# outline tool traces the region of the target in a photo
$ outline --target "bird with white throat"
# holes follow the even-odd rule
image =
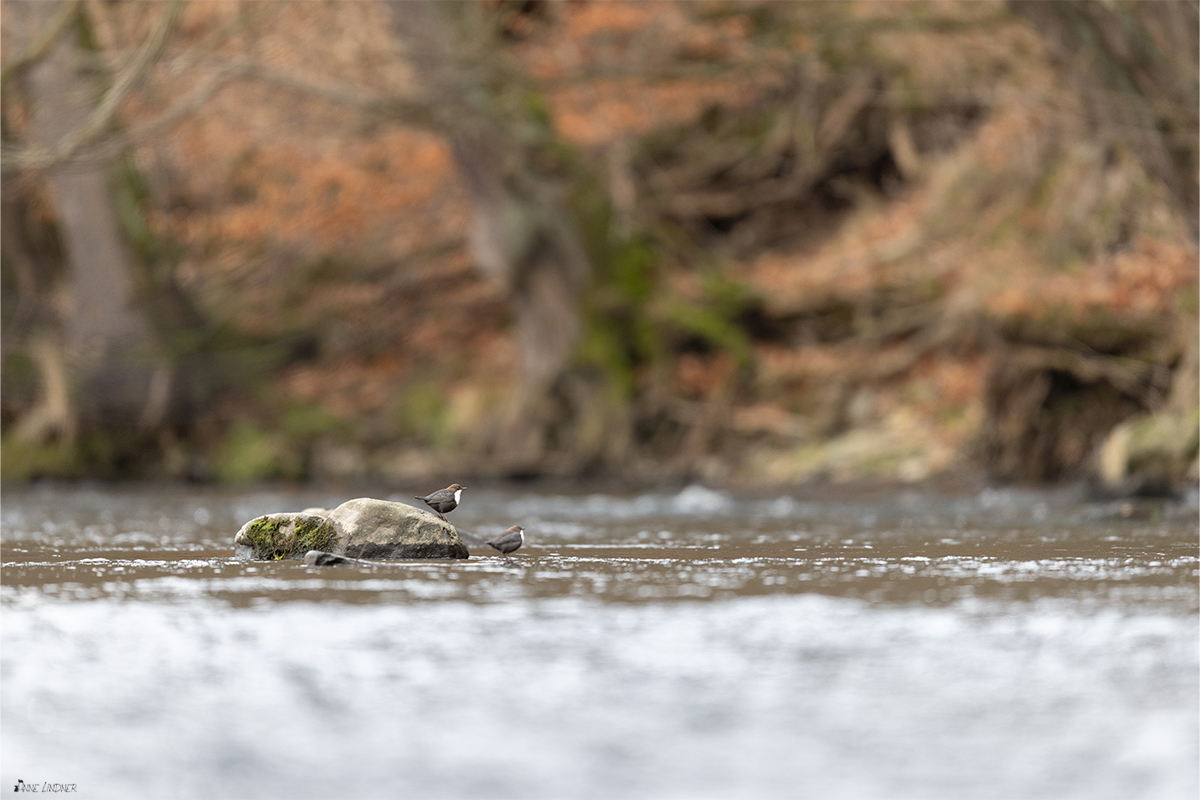
[[[446,488],[438,490],[424,497],[414,496],[414,499],[421,500],[434,510],[443,521],[447,521],[445,515],[454,509],[459,505],[464,487],[455,483]]]
[[[524,542],[524,533],[523,528],[518,525],[514,525],[499,536],[485,543],[506,556],[520,548]]]

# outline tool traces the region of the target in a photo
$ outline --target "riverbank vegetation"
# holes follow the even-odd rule
[[[466,3],[3,3],[3,477],[171,477],[196,480],[407,478],[431,475],[624,477],[783,484],[811,480],[920,481],[951,473],[1018,481],[1096,480],[1115,492],[1161,491],[1197,477],[1197,7],[1195,3],[528,2]]]

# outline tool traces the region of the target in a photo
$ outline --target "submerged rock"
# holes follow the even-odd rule
[[[307,566],[318,566],[316,567],[331,566],[350,565],[354,564],[357,560],[321,551],[310,551],[304,556],[304,561]]]
[[[406,504],[367,498],[358,498],[342,504],[332,511],[326,520],[337,532],[337,543],[331,548],[312,547],[308,549],[320,550],[324,549],[338,555],[376,559],[447,558],[467,559],[469,555],[467,549],[454,526],[428,513]]]
[[[260,516],[246,523],[234,537],[235,557],[243,559],[273,560],[286,559],[300,559],[310,550],[327,550],[336,545],[339,532],[320,515],[302,513],[279,513]]]

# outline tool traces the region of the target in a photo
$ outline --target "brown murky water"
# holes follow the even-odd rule
[[[1200,649],[1196,496],[1172,504],[1087,504],[1074,492],[987,491],[966,497],[910,492],[874,496],[741,498],[701,488],[629,496],[471,488],[451,519],[464,531],[486,537],[520,521],[529,543],[508,560],[473,547],[471,559],[312,569],[295,562],[249,563],[231,559],[232,532],[257,513],[339,503],[353,495],[321,490],[241,493],[173,487],[93,488],[5,489],[2,507],[2,780],[77,784],[81,797],[176,797],[1113,797],[1192,798],[1198,791]]]

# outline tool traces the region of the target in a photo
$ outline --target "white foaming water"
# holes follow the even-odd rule
[[[722,492],[715,491],[699,485],[690,485],[684,489],[670,501],[671,508],[677,513],[684,514],[704,514],[730,511],[734,506],[732,498],[728,495]]]
[[[586,797],[641,796],[1190,798],[1196,794],[1197,629],[1194,618],[1154,614],[1080,613],[1069,605],[1043,601],[1020,618],[979,607],[874,609],[863,602],[807,595],[741,599],[724,603],[602,604],[563,599],[487,605],[447,602],[395,606],[289,603],[237,609],[218,603],[157,604],[109,602],[31,605],[4,612],[4,779],[68,781],[94,797]]]
[[[632,496],[617,496],[606,494],[593,494],[580,497],[566,496],[535,496],[505,501],[507,516],[527,520],[552,518],[595,520],[630,520],[644,517],[679,516],[730,515],[739,511],[739,506],[729,494],[697,485],[691,485],[675,493],[645,493]],[[476,507],[471,513],[479,513],[480,503],[472,503]]]

